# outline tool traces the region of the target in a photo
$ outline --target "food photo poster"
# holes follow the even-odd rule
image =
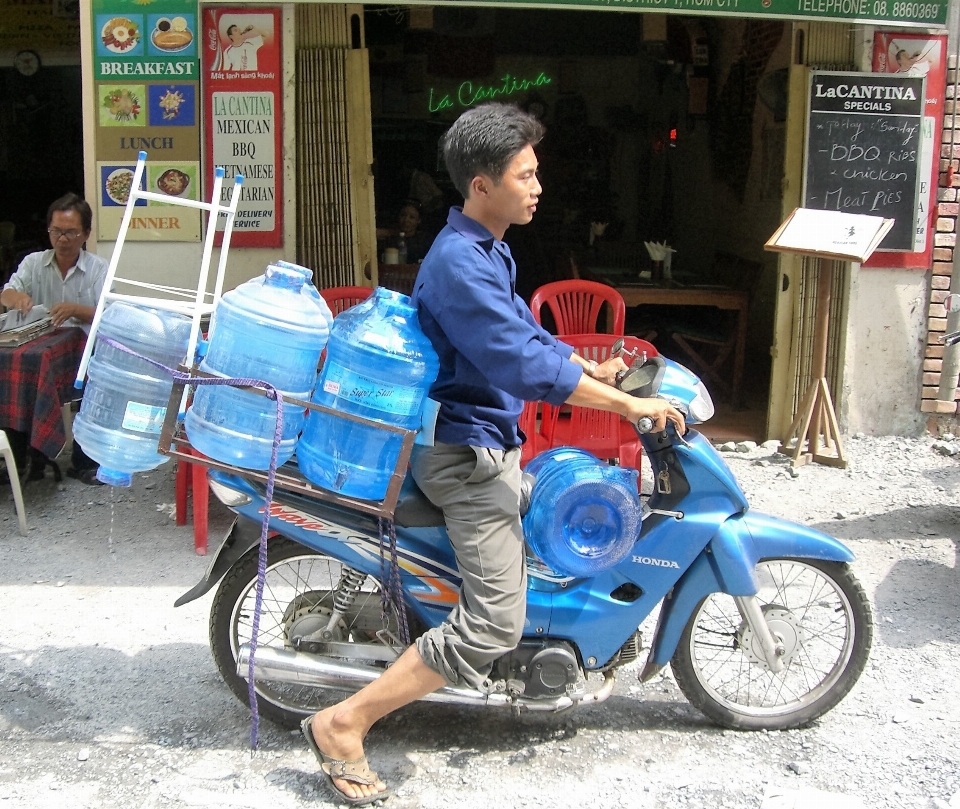
[[[120,0],[93,0],[91,13],[97,110],[95,144],[98,184],[96,227],[99,240],[115,241],[132,187],[139,151],[148,153],[141,189],[181,199],[200,200],[200,44],[198,40],[198,5],[195,0],[159,0],[141,6]],[[201,211],[151,200],[138,200],[125,238],[146,241],[199,241],[201,234]]]

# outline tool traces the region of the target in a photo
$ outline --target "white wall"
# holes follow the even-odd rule
[[[927,335],[926,316],[928,301],[929,273],[917,270],[889,269],[862,269],[851,276],[848,317],[845,341],[845,368],[842,394],[833,393],[842,432],[850,434],[860,432],[873,435],[920,435],[924,428],[925,414],[919,413],[923,354]]]

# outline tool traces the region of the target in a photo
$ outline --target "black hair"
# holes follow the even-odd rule
[[[92,211],[90,205],[81,197],[73,192],[69,192],[52,203],[48,208],[46,220],[47,227],[49,228],[52,221],[53,214],[58,211],[64,212],[75,211],[79,214],[81,221],[83,231],[88,232],[92,230]]]
[[[460,116],[441,138],[441,147],[444,161],[453,184],[466,200],[472,179],[481,173],[499,183],[510,162],[527,146],[537,146],[546,131],[537,119],[514,105],[499,103],[489,103],[469,109]]]
[[[238,25],[234,24],[231,24],[226,30],[226,34],[229,39],[231,35],[231,33],[232,29],[239,29]]]

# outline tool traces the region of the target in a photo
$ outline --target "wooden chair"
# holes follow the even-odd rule
[[[373,292],[373,288],[362,286],[339,286],[319,290],[321,296],[327,304],[333,315],[335,317],[347,309],[367,299]]]
[[[545,436],[549,441],[550,448],[561,446],[574,446],[584,449],[605,460],[614,460],[623,466],[640,468],[641,452],[639,438],[631,425],[615,413],[577,406],[564,407],[562,412],[545,404],[545,412],[542,417]],[[564,336],[564,342],[570,344],[579,356],[601,363],[610,358],[614,342],[618,339],[618,335],[602,334],[581,334]],[[630,336],[623,336],[624,348],[646,353],[648,357],[658,355],[657,349],[649,342]]]
[[[733,354],[737,343],[737,317],[735,311],[718,312],[716,321],[700,317],[694,322],[685,322],[674,325],[671,331],[672,340],[688,355],[695,370],[715,387],[731,397],[734,392],[731,379],[722,375],[724,367]],[[731,254],[718,253],[714,267],[715,280],[723,282],[735,289],[746,290],[753,295],[754,287],[762,274],[763,265],[758,262],[748,261]]]
[[[600,324],[600,313],[606,303],[612,310],[612,330],[614,335],[623,335],[626,309],[622,296],[612,287],[598,282],[574,279],[545,284],[534,291],[530,303],[530,308],[536,323],[541,323],[541,309],[545,304],[552,315],[557,336],[598,333]]]
[[[407,295],[412,294],[413,289],[419,269],[419,263],[409,264],[389,264],[379,263],[378,268],[379,286]]]

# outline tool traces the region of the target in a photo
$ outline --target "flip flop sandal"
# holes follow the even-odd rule
[[[378,774],[370,769],[365,755],[351,761],[339,760],[328,756],[321,751],[314,738],[311,727],[312,716],[304,719],[301,723],[301,730],[309,747],[315,756],[328,785],[340,799],[352,805],[367,805],[386,799],[393,794],[388,790],[367,796],[357,797],[350,796],[334,784],[334,778],[345,780],[362,785],[373,786],[379,782]]]

